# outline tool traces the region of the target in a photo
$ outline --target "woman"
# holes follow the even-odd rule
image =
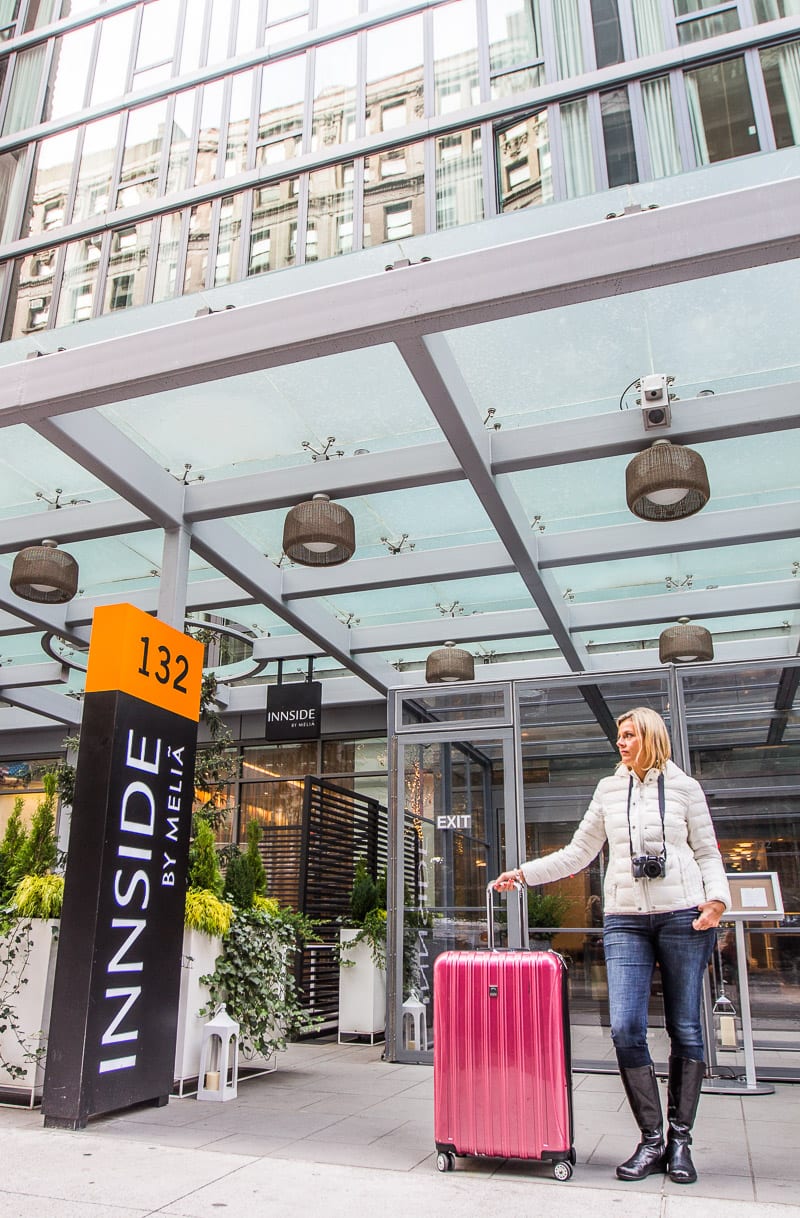
[[[670,760],[670,744],[665,722],[650,708],[636,708],[617,718],[620,764],[613,776],[602,779],[570,843],[562,849],[499,875],[493,886],[503,892],[516,884],[531,885],[558,880],[585,868],[609,841],[609,860],[604,883],[604,943],[613,1041],[627,1098],[643,1137],[632,1156],[615,1170],[620,1180],[639,1180],[656,1171],[666,1171],[675,1183],[690,1184],[698,1178],[690,1155],[691,1133],[705,1071],[701,1013],[702,980],[713,950],[716,928],[731,898],[707,803],[699,785]],[[654,965],[659,964],[670,1047],[668,1086],[668,1134],[665,1146],[660,1095],[647,1041],[647,1013]]]

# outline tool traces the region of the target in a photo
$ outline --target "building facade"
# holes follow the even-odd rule
[[[158,0],[99,4],[81,0],[6,0],[0,13],[0,290],[4,339],[15,338],[369,247],[470,224],[513,210],[588,196],[614,187],[680,175],[704,166],[785,148],[800,143],[800,10],[796,0],[747,0],[712,5],[686,0],[466,0],[378,5],[361,0]]]

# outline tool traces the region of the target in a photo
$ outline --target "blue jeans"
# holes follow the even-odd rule
[[[703,977],[714,948],[715,930],[695,931],[691,925],[699,910],[692,908],[667,913],[606,916],[603,937],[607,973],[612,1038],[621,1067],[633,1068],[650,1064],[651,1060],[647,1042],[648,1010],[652,976],[656,963],[660,968],[667,1030],[670,1040],[672,1055],[702,1061],[704,1057],[701,1011]]]

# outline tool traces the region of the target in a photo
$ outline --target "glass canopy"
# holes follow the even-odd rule
[[[718,199],[686,198],[652,211],[545,233],[536,217],[515,216],[513,227],[484,226],[484,247],[457,248],[450,233],[426,238],[426,261],[384,273],[368,250],[316,286],[302,270],[209,294],[212,312],[191,318],[182,300],[139,310],[140,330],[104,319],[58,330],[58,349],[29,360],[29,343],[6,344],[0,360],[0,418],[4,427],[0,492],[0,694],[8,724],[21,709],[48,721],[76,723],[93,609],[111,601],[129,601],[151,612],[206,623],[237,638],[236,662],[215,665],[231,710],[275,678],[277,660],[300,673],[311,656],[329,699],[374,700],[393,686],[418,683],[427,652],[450,639],[474,652],[480,678],[605,673],[656,665],[659,631],[685,615],[712,631],[717,660],[779,659],[796,654],[800,640],[800,477],[797,244],[796,182],[757,184]],[[660,438],[693,447],[707,464],[712,499],[698,515],[672,523],[641,522],[626,506],[625,469],[632,457]],[[346,506],[355,519],[357,550],[351,562],[332,568],[294,566],[281,552],[286,509],[320,491]],[[14,555],[50,536],[80,563],[79,594],[64,608],[19,601],[8,585]],[[653,373],[673,378],[667,423],[646,431],[636,381]],[[189,539],[187,555],[173,541],[179,533]]]

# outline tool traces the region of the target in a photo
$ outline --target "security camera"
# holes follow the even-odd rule
[[[671,426],[671,418],[669,386],[675,378],[662,374],[650,374],[640,378],[639,385],[641,396],[638,400],[643,410],[643,419],[645,430],[665,428]]]

